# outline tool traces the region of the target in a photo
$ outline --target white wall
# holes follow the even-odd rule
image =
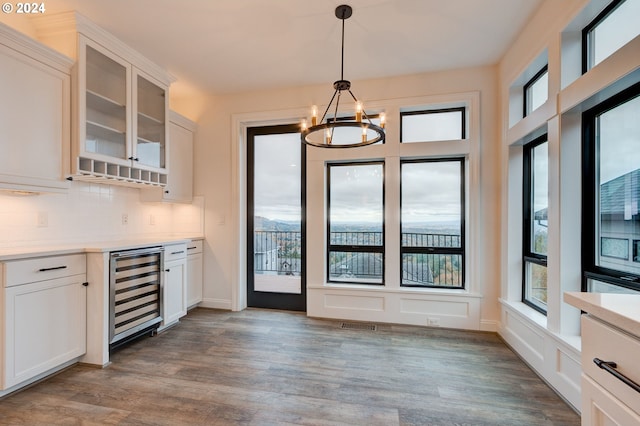
[[[73,182],[68,192],[60,194],[18,195],[0,191],[0,248],[39,246],[156,236],[174,233],[202,234],[203,226],[203,198],[196,199],[192,205],[182,204],[143,203],[139,201],[139,189],[90,183]],[[128,225],[122,225],[122,214],[128,214]]]
[[[234,127],[240,120],[266,123],[275,120],[297,122],[313,104],[320,105],[327,102],[333,91],[329,81],[326,85],[241,94],[209,98],[205,109],[197,119],[199,125],[195,148],[195,193],[203,196],[207,201],[205,211],[205,278],[204,301],[206,306],[240,310],[244,305],[238,293],[239,286],[244,286],[242,264],[239,259],[244,249],[242,233],[244,221],[240,220],[243,182],[239,164],[242,154],[233,150],[242,143],[232,139],[236,135],[241,136]],[[477,252],[477,273],[471,278],[478,296],[478,317],[468,328],[497,329],[500,311],[498,305],[500,271],[499,246],[500,171],[497,102],[497,71],[495,67],[476,68],[365,81],[354,81],[352,87],[357,96],[362,97],[365,104],[382,104],[398,98],[426,97],[471,92],[479,93],[479,178],[473,190],[478,199],[476,239],[471,244]],[[189,113],[187,103],[176,100],[174,105],[181,108],[182,113],[193,118],[199,112]],[[323,242],[308,241],[309,245]]]

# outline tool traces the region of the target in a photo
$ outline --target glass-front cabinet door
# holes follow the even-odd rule
[[[131,66],[98,46],[93,46],[84,43],[86,62],[84,101],[85,120],[80,121],[84,125],[83,140],[80,140],[80,154],[100,159],[104,157],[121,164],[129,164],[131,154],[129,146],[130,122],[130,93],[129,84],[131,72]]]
[[[167,127],[165,122],[168,115],[167,93],[168,87],[116,54],[87,38],[80,36],[81,55],[80,60],[79,136],[77,145],[78,168],[81,173],[103,176],[133,182],[141,182],[161,185],[166,184],[167,165],[166,160]]]
[[[133,157],[137,164],[136,167],[150,167],[156,169],[166,169],[166,134],[167,130],[166,123],[167,110],[166,99],[166,91],[161,85],[154,83],[151,78],[134,69],[135,79],[135,98],[134,109],[136,113],[134,132],[135,136]]]

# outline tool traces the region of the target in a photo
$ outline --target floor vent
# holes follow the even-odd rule
[[[373,331],[377,331],[377,326],[378,325],[369,323],[349,322],[343,322],[341,325],[341,329],[360,330]]]

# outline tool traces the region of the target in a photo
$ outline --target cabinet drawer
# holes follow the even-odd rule
[[[190,255],[198,253],[201,253],[203,249],[203,241],[201,240],[194,240],[196,241],[192,241],[187,244],[187,254]]]
[[[187,254],[187,243],[181,243],[177,244],[168,245],[164,246],[165,251],[164,256],[164,261],[167,262],[177,259],[185,258]]]
[[[584,372],[596,382],[627,406],[637,410],[640,405],[640,393],[635,390],[607,371],[597,366],[594,362],[594,358],[609,362],[615,362],[617,371],[636,383],[640,383],[640,365],[638,361],[640,357],[640,340],[594,318],[584,314],[581,321],[583,341],[582,352],[582,367]]]
[[[9,287],[29,283],[86,273],[86,258],[84,254],[32,258],[23,260],[9,261],[5,263],[5,287]]]

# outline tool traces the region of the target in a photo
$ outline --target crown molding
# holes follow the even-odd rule
[[[83,34],[82,35],[101,45],[165,85],[168,86],[177,79],[164,69],[113,35],[96,24],[88,18],[76,11],[69,11],[56,14],[44,15],[33,18],[33,22],[36,29],[37,36],[44,38],[53,36],[66,35],[73,33]]]
[[[11,28],[0,22],[0,43],[12,49],[25,54],[64,73],[69,74],[74,62],[74,60]]]

